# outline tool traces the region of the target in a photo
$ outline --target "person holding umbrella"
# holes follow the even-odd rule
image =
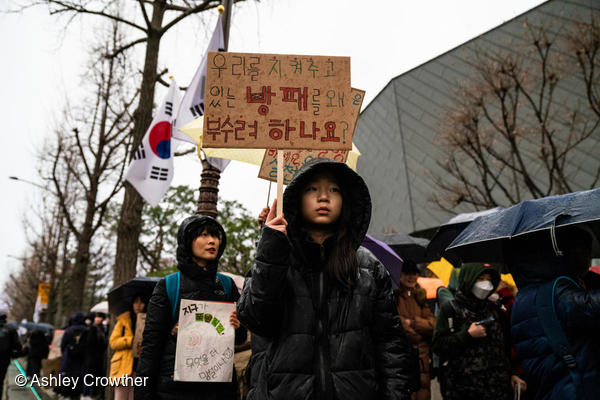
[[[132,376],[135,370],[138,359],[133,356],[133,347],[134,332],[136,324],[137,315],[144,312],[147,301],[144,300],[143,295],[138,294],[133,296],[130,310],[124,312],[117,317],[117,321],[109,339],[109,346],[115,351],[111,359],[110,370],[110,378],[118,378]],[[119,385],[115,387],[115,400],[122,400],[133,399],[133,386]]]
[[[505,257],[519,289],[512,311],[512,334],[518,358],[522,360],[525,377],[535,398],[554,399],[597,399],[600,392],[600,349],[597,344],[600,333],[600,290],[587,290],[582,279],[590,267],[593,235],[591,230],[585,223],[556,229],[555,248],[547,231],[527,235],[511,240],[505,249]],[[550,313],[544,313],[543,301],[550,306]]]

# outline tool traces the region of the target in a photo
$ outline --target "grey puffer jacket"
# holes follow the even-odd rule
[[[344,164],[316,158],[305,165],[286,189],[284,196],[284,214],[288,223],[287,236],[268,227],[264,228],[258,245],[256,262],[246,280],[243,293],[238,304],[238,319],[253,332],[261,336],[261,354],[254,354],[249,399],[284,399],[288,400],[329,399],[410,399],[409,379],[412,362],[410,347],[394,305],[389,274],[381,263],[365,248],[359,247],[369,226],[371,204],[368,190],[362,178]],[[359,268],[357,282],[348,290],[328,281],[324,268],[336,238],[332,236],[321,245],[310,240],[300,228],[299,202],[304,186],[317,170],[332,172],[352,193],[342,200],[352,211],[352,241],[356,249]]]

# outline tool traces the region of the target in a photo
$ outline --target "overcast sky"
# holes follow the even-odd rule
[[[258,3],[249,0],[234,7],[230,37],[229,51],[344,56],[351,56],[352,86],[367,90],[363,109],[391,79],[540,4],[541,0],[386,0],[375,2],[352,0],[263,0]],[[0,14],[0,50],[3,60],[0,64],[0,75],[4,83],[0,95],[0,112],[3,122],[3,131],[0,137],[2,195],[0,199],[1,240],[0,251],[0,287],[20,262],[14,258],[23,255],[25,238],[22,220],[24,215],[45,194],[34,186],[7,179],[12,175],[38,183],[36,154],[43,150],[43,142],[50,134],[67,100],[77,99],[81,73],[86,64],[86,43],[94,36],[94,25],[100,21],[93,17],[86,17],[83,24],[76,21],[65,31],[60,23],[42,6],[19,14]],[[205,49],[217,15],[216,9],[202,18],[190,19],[166,35],[161,45],[160,68],[168,68],[181,86],[188,85]],[[256,214],[266,203],[268,183],[257,178],[258,167],[233,161],[221,177],[220,195],[227,199],[237,199]],[[200,164],[191,156],[176,160],[173,184],[185,184],[195,188],[199,186]],[[154,101],[161,102],[167,89],[159,88]]]

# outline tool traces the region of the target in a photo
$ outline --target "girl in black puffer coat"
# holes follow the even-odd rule
[[[147,384],[135,387],[135,399],[158,399],[173,400],[199,398],[206,400],[229,400],[238,399],[235,368],[233,372],[233,383],[174,382],[173,377],[177,336],[174,328],[178,321],[178,314],[173,321],[171,314],[172,310],[167,293],[165,278],[157,283],[149,303],[142,343],[142,349],[137,368],[137,377],[147,377]],[[227,292],[217,276],[218,261],[224,251],[226,243],[226,236],[222,226],[209,216],[193,215],[182,222],[178,231],[177,266],[181,274],[179,299],[231,302],[236,302],[240,296],[235,283],[231,279],[231,287]],[[239,345],[247,340],[247,330],[240,326],[234,312],[229,321],[235,328],[235,344]]]
[[[370,219],[371,204],[369,192],[362,178],[344,164],[322,159],[315,159],[306,164],[296,175],[284,193],[284,215],[276,218],[272,206],[258,245],[256,262],[246,280],[243,292],[237,307],[239,320],[261,338],[262,355],[253,358],[251,388],[247,399],[328,400],[409,399],[410,395],[409,381],[415,361],[410,354],[410,347],[394,305],[389,275],[381,263],[366,249],[359,247],[366,233]]]

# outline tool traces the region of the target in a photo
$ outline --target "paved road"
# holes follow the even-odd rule
[[[7,372],[5,384],[5,392],[2,397],[3,400],[50,400],[53,398],[38,387],[34,387],[35,393],[28,386],[22,387],[15,382],[17,375],[21,374],[18,367],[15,365],[15,361],[24,369],[26,365],[26,361],[24,358],[20,358],[11,362]]]

